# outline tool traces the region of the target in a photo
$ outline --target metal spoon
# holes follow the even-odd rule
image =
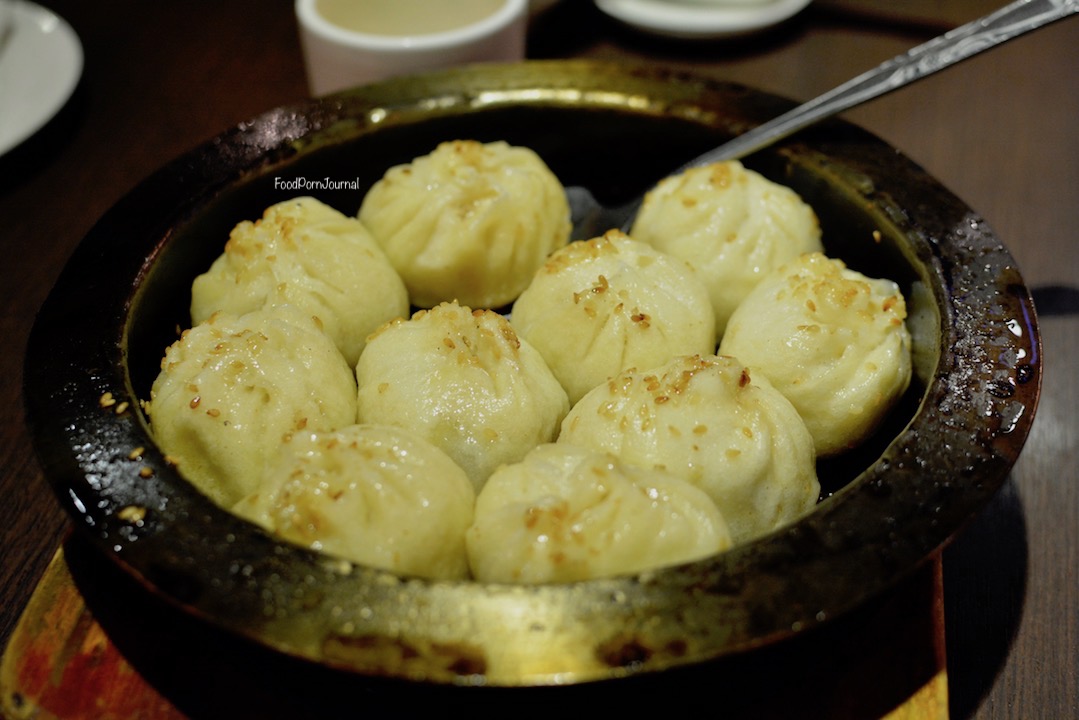
[[[686,163],[671,174],[678,174],[690,168],[724,160],[737,159],[768,146],[811,124],[897,89],[1007,41],[1079,12],[1079,0],[1018,0],[992,13],[958,27],[886,62]],[[617,207],[607,208],[598,203],[586,187],[569,187],[566,191],[570,202],[573,227],[572,239],[586,239],[597,236],[613,227],[628,232],[643,200],[643,196]]]

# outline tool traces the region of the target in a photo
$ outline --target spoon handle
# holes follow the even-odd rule
[[[813,123],[890,92],[1021,35],[1079,12],[1079,0],[1018,0],[994,12],[956,28],[885,62],[873,69],[745,133],[688,163],[683,169],[719,161],[740,158],[784,138]]]

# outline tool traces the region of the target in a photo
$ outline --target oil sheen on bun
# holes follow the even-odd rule
[[[752,291],[731,318],[720,351],[734,356],[768,380],[794,404],[812,433],[819,456],[838,453],[862,442],[905,391],[911,379],[911,337],[905,324],[906,304],[898,286],[890,280],[870,278],[818,253],[806,255],[774,271]]]
[[[477,500],[475,520],[466,537],[473,577],[482,582],[529,583],[569,582],[641,571],[703,558],[729,548],[732,542],[724,519],[712,500],[695,486],[668,473],[627,464],[610,455],[564,443],[541,445],[516,464],[504,465],[493,474]]]
[[[469,140],[442,143],[431,153],[390,169],[364,196],[358,218],[369,228],[405,282],[414,306],[431,307],[445,300],[476,308],[497,308],[508,304],[520,294],[549,253],[568,242],[570,228],[568,203],[561,183],[532,150],[499,142],[485,144]]]
[[[735,543],[743,543],[797,519],[813,508],[819,494],[812,438],[794,407],[762,377],[753,375],[733,358],[721,356],[685,356],[651,371],[628,371],[589,392],[564,419],[559,440],[619,456],[622,462],[665,470],[700,487],[713,499],[726,519]]]
[[[731,313],[763,276],[781,264],[804,253],[822,250],[820,227],[815,213],[793,190],[773,182],[734,160],[692,169],[661,181],[646,197],[630,233],[635,238],[688,262],[703,279],[709,291],[715,313],[717,337],[722,334]]]
[[[686,263],[612,229],[602,237],[571,243],[552,255],[514,305],[511,321],[518,334],[538,349],[574,403],[588,391],[628,368],[646,369],[660,365],[679,355],[711,354],[715,348],[713,312],[706,287]]]
[[[328,431],[356,422],[355,382],[353,372],[335,346],[308,314],[286,307],[273,310],[260,310],[240,316],[218,312],[207,321],[184,332],[180,339],[168,348],[151,391],[150,411],[152,431],[156,442],[177,465],[180,472],[218,504],[228,507],[256,489],[265,467],[274,460],[284,440],[300,431]]]
[[[355,562],[403,574],[439,579],[463,579],[469,574],[463,534],[472,522],[475,493],[465,473],[437,448],[409,431],[394,427],[352,425],[330,433],[297,433],[284,447],[281,459],[267,470],[260,489],[243,499],[233,510],[292,542]]]
[[[568,397],[534,347],[519,339],[506,318],[490,310],[475,310],[448,302],[418,312],[409,320],[392,321],[372,336],[357,366],[359,422],[394,425],[413,430],[444,451],[462,467],[479,490],[498,464],[518,461],[537,445],[553,440],[568,409]]]
[[[223,254],[193,282],[191,312],[193,324],[201,323],[220,310],[239,315],[268,306],[292,305],[319,319],[325,331],[333,339],[349,364],[354,366],[369,334],[389,320],[408,315],[409,305],[406,288],[376,242],[360,222],[308,196],[278,203],[266,210],[260,220],[240,222],[232,231]]]

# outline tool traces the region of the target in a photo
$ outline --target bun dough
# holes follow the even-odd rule
[[[307,314],[284,306],[274,311],[260,310],[240,316],[220,313],[183,333],[180,339],[167,349],[160,372],[152,386],[150,406],[153,436],[163,451],[175,461],[181,473],[217,503],[227,508],[256,488],[265,468],[276,455],[284,439],[299,431],[327,431],[356,422],[355,383],[353,372],[334,345]]]
[[[371,337],[357,367],[360,422],[392,425],[411,429],[440,448],[462,467],[479,490],[499,464],[518,461],[537,445],[553,440],[568,409],[568,398],[537,351],[525,341],[519,340],[507,320],[497,313],[445,303],[426,311],[420,310],[409,320],[392,321]]]
[[[709,291],[715,313],[717,337],[721,336],[731,313],[763,276],[781,264],[803,253],[822,250],[819,223],[812,209],[787,187],[774,183],[736,161],[729,161],[692,169],[661,181],[646,197],[630,233],[635,238],[688,262],[703,279]]]
[[[496,308],[508,304],[521,293],[550,252],[568,242],[570,227],[568,203],[561,183],[533,151],[499,142],[454,141],[440,144],[432,153],[391,169],[365,195],[358,216],[377,239],[406,284],[414,306],[431,307],[445,300],[477,308]]]
[[[793,406],[762,377],[752,375],[734,358],[719,356],[678,358],[664,366],[647,372],[628,371],[589,392],[564,419],[559,440],[619,456],[623,462],[663,469],[700,487],[715,501],[727,522],[735,543],[742,543],[795,520],[813,508],[819,496],[812,439]]]
[[[473,577],[482,582],[537,583],[568,582],[630,573],[695,560],[726,550],[732,544],[724,518],[708,496],[690,483],[663,472],[625,464],[612,456],[563,443],[540,445],[517,464],[503,466],[494,473],[477,499],[475,520],[466,537]]]
[[[872,279],[847,268],[842,261],[811,253],[787,264],[763,280],[732,316],[720,352],[732,355],[765,377],[794,404],[812,434],[819,455],[834,454],[857,444],[872,432],[897,399],[904,393],[911,379],[911,337],[905,325],[906,305],[898,286],[890,280]]]
[[[240,315],[266,306],[293,305],[318,318],[349,364],[354,366],[369,334],[390,319],[408,315],[409,303],[405,286],[374,239],[358,220],[347,216],[313,198],[301,197],[268,207],[260,221],[239,223],[232,231],[224,253],[192,285],[191,321],[198,325],[220,310]]]
[[[269,469],[261,489],[243,499],[233,511],[298,544],[367,565],[403,574],[439,579],[462,579],[469,576],[464,536],[472,521],[475,492],[466,475],[445,454],[421,438],[399,428],[353,425],[334,432],[297,434],[285,445],[281,460]]]
[[[714,316],[706,287],[687,264],[613,229],[601,237],[569,244],[552,255],[514,305],[511,321],[518,334],[539,350],[574,404],[588,391],[629,367],[645,369],[661,365],[678,355],[713,353],[715,346]]]

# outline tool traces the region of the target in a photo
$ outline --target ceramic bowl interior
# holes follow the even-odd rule
[[[27,353],[26,402],[41,462],[60,500],[94,544],[153,591],[208,621],[281,652],[356,673],[450,684],[523,685],[563,684],[647,674],[718,658],[798,634],[851,610],[912,572],[967,522],[999,488],[1023,446],[1037,402],[1041,375],[1039,339],[1031,299],[1007,251],[982,218],[892,147],[850,124],[833,120],[745,161],[747,165],[798,191],[819,213],[827,251],[864,273],[897,280],[908,299],[916,373],[910,389],[871,441],[854,453],[819,464],[823,500],[806,519],[752,543],[702,561],[632,576],[561,585],[522,587],[403,578],[280,542],[212,504],[179,476],[155,446],[141,408],[166,347],[189,322],[190,283],[221,252],[230,227],[295,194],[311,194],[349,214],[357,211],[364,190],[392,165],[410,160],[448,139],[504,140],[534,148],[566,185],[585,185],[608,203],[626,200],[702,151],[790,107],[786,100],[738,86],[660,70],[580,62],[539,62],[470,68],[399,79],[264,114],[219,136],[154,174],[108,212],[84,240],[40,313]],[[351,181],[334,190],[283,191],[282,183],[295,179]]]

